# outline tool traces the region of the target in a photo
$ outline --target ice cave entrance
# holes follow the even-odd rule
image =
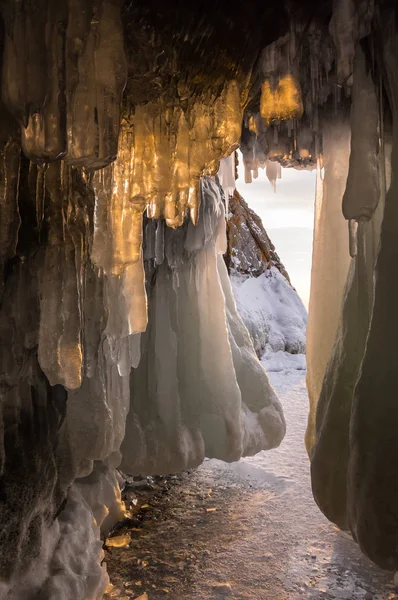
[[[243,160],[242,156],[239,152],[237,188],[252,210],[259,215],[268,234],[281,260],[290,276],[292,284],[300,296],[307,310],[309,302],[310,290],[314,213],[316,178],[316,170],[302,170],[291,168],[281,168],[281,178],[277,180],[275,193],[264,169],[259,169],[257,178],[249,184],[245,182]]]

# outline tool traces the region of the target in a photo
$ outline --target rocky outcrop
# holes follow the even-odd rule
[[[227,236],[228,242],[228,251],[226,257],[226,261],[229,271],[250,275],[257,277],[273,266],[277,268],[290,284],[290,278],[275,249],[263,225],[260,217],[251,209],[239,192],[235,188],[234,195],[229,199],[228,206]]]
[[[227,238],[228,246],[225,258],[229,271],[238,311],[251,337],[256,353],[259,358],[277,353],[304,354],[306,345],[307,312],[299,296],[291,284],[289,276],[276,251],[259,217],[250,207],[236,189],[228,202]]]

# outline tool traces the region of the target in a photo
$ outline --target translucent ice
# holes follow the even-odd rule
[[[315,439],[315,412],[327,363],[334,343],[340,317],[341,304],[350,261],[347,224],[341,212],[341,205],[347,179],[350,137],[350,129],[347,120],[338,122],[336,118],[334,123],[325,124],[323,128],[323,148],[322,167],[325,173],[322,180],[321,169],[318,170],[315,210],[313,251],[311,278],[311,289],[307,335],[307,385],[310,403],[310,413],[306,439],[307,450],[311,448]]]

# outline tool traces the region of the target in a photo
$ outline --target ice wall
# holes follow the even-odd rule
[[[394,326],[396,307],[393,267],[396,263],[396,194],[397,96],[397,36],[395,7],[377,13],[373,23],[376,33],[372,38],[358,44],[358,35],[355,39],[353,58],[345,66],[352,64],[353,73],[349,85],[352,89],[352,102],[350,123],[352,132],[348,179],[343,201],[343,211],[349,222],[350,248],[352,257],[335,344],[331,353],[322,384],[316,415],[314,444],[310,453],[313,491],[318,504],[327,517],[343,528],[349,528],[365,553],[381,567],[396,570],[398,566],[397,539],[396,449],[395,436],[396,429],[395,390],[396,334]],[[385,79],[381,78],[379,69],[383,71]]]

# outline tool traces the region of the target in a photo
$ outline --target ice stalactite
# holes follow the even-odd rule
[[[396,165],[396,14],[384,3],[367,0],[335,0],[314,10],[308,2],[257,3],[249,0],[250,11],[221,2],[219,23],[198,5],[198,13],[181,5],[177,14],[157,0],[126,2],[119,0],[5,1],[0,5],[3,25],[0,184],[0,547],[0,594],[15,600],[36,596],[66,600],[99,600],[106,583],[99,538],[123,512],[115,471],[120,462],[131,474],[172,471],[199,464],[206,455],[231,460],[279,445],[285,429],[281,408],[258,361],[247,332],[237,314],[222,256],[225,249],[225,201],[234,186],[233,154],[241,142],[247,182],[255,178],[263,167],[274,186],[282,167],[319,168],[307,358],[311,412],[306,442],[311,450],[315,497],[324,512],[342,527],[349,526],[365,551],[380,565],[396,567],[396,499],[394,393],[395,295],[396,180],[388,193],[374,288],[372,275],[383,212],[388,164],[388,142],[383,129],[392,111],[394,118],[393,172]],[[351,105],[351,157],[349,158],[350,128],[346,116]],[[221,159],[221,187],[216,179]]]
[[[221,185],[223,189],[225,198],[227,204],[226,209],[226,213],[228,213],[228,201],[231,196],[233,196],[235,189],[235,153],[231,153],[230,156],[220,161],[220,165],[218,173],[218,177]]]
[[[104,272],[105,287],[104,291],[106,308],[108,316],[106,330],[109,337],[122,338],[145,331],[147,320],[147,307],[142,256],[143,223],[143,214],[146,207],[144,197],[133,194],[134,152],[134,132],[126,126],[122,130],[119,141],[119,152],[116,161],[102,170],[96,172],[93,177],[93,185],[95,193],[94,228],[91,255],[92,262]]]
[[[303,115],[304,107],[302,89],[299,74],[299,55],[295,43],[295,32],[292,32],[266,47],[262,52],[258,67],[259,71],[258,77],[262,82],[258,111],[253,111],[245,121],[242,133],[241,149],[245,168],[245,179],[248,184],[257,177],[259,168],[266,169],[270,181],[274,188],[280,167],[279,163],[286,165],[303,166],[311,166],[313,162],[312,155],[312,132],[308,137],[301,136],[299,146],[297,137],[296,124]]]
[[[355,0],[334,0],[333,5],[333,13],[329,28],[331,34],[337,51],[337,81],[340,85],[345,84],[349,81],[352,75],[356,44],[358,37],[358,16],[355,4]]]
[[[313,252],[311,279],[311,289],[307,335],[307,359],[308,365],[307,382],[310,404],[310,412],[306,438],[307,449],[310,450],[315,440],[315,421],[316,407],[321,389],[327,363],[334,343],[340,316],[341,304],[350,261],[347,224],[342,214],[341,205],[347,179],[350,147],[350,130],[348,119],[339,120],[335,119],[333,123],[325,123],[323,127],[323,154],[318,173],[315,209]]]
[[[378,160],[380,129],[380,113],[376,87],[373,81],[370,64],[367,65],[365,54],[359,43],[356,49],[354,68],[354,77],[352,91],[352,101],[350,122],[351,126],[351,147],[347,183],[343,199],[343,214],[347,220],[366,221],[370,220],[377,206],[379,199],[379,183]]]
[[[371,28],[371,24],[374,13],[374,0],[334,0],[333,5],[333,12],[329,27],[330,32],[336,49],[337,69],[337,81],[338,85],[344,85],[349,88],[353,85],[353,72],[356,53],[357,42],[362,38],[369,35]]]
[[[72,192],[71,171],[61,161],[49,166],[44,175],[41,190],[39,179],[37,195],[44,195],[45,211],[44,217],[48,238],[44,254],[44,262],[40,277],[40,309],[41,315],[39,331],[39,341],[38,356],[41,367],[46,374],[51,385],[60,384],[71,390],[80,387],[82,379],[82,363],[83,359],[81,334],[82,318],[80,301],[81,285],[80,274],[77,270],[82,259],[84,239],[84,231],[77,230],[75,237],[72,232],[76,215],[70,201]]]
[[[3,270],[7,260],[11,258],[15,255],[18,239],[18,231],[20,223],[20,218],[18,204],[18,186],[20,162],[20,145],[16,140],[11,137],[5,141],[0,158],[2,164],[0,168],[0,302],[1,302],[3,287]]]
[[[121,111],[121,102],[127,76],[127,66],[124,49],[124,38],[120,12],[121,0],[91,0],[82,7],[81,0],[69,0],[68,27],[66,31],[66,57],[65,61],[67,110],[66,115],[67,141],[67,162],[75,166],[80,165],[89,168],[98,168],[103,167],[115,159],[117,154]]]
[[[226,248],[224,210],[218,185],[209,177],[202,180],[202,201],[198,226],[187,224],[175,231],[165,230],[165,261],[154,268],[147,262],[153,284],[149,293],[149,319],[147,331],[141,336],[141,359],[138,368],[130,374],[131,402],[126,425],[126,435],[121,449],[123,456],[121,467],[125,472],[168,473],[201,463],[206,456],[232,461],[244,454],[250,454],[279,445],[285,429],[281,408],[262,368],[257,359],[248,333],[238,315],[222,255]]]
[[[2,97],[5,105],[20,124],[22,143],[25,151],[30,158],[44,161],[57,159],[66,153],[65,102],[65,78],[63,70],[64,61],[62,36],[61,32],[66,28],[67,10],[65,3],[53,3],[43,0],[37,3],[28,1],[24,2],[5,2],[2,6],[2,14],[5,25],[5,36],[2,75]]]
[[[262,86],[260,105],[260,112],[266,124],[269,125],[274,121],[286,121],[300,118],[303,113],[303,108],[300,87],[292,75],[284,75],[279,81],[275,90],[272,89],[270,82],[266,80]]]
[[[27,157],[34,162],[49,162],[64,157],[71,164],[94,168],[102,167],[116,159],[122,94],[126,83],[127,67],[124,51],[124,40],[120,12],[121,2],[117,0],[72,0],[58,3],[48,0],[17,2],[7,0],[2,7],[2,14],[5,24],[5,43],[3,57],[3,70],[2,95],[4,103],[20,124],[23,149]]]
[[[276,184],[278,178],[279,180],[282,176],[282,171],[281,166],[279,162],[273,161],[268,160],[266,164],[266,174],[274,190],[275,193],[276,191]]]

